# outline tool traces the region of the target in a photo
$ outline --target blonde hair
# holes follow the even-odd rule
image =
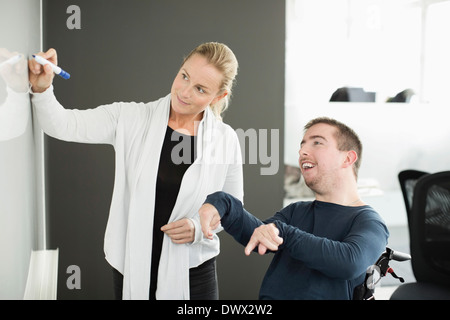
[[[207,59],[208,63],[212,64],[218,70],[223,74],[223,78],[219,93],[220,95],[226,91],[229,93],[226,96],[213,105],[210,106],[215,116],[221,119],[222,117],[222,113],[228,108],[232,92],[232,90],[238,71],[238,62],[234,54],[230,48],[224,44],[215,42],[208,42],[200,45],[191,51],[183,60],[183,64],[191,57],[195,54],[199,54]]]

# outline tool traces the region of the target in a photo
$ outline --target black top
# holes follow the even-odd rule
[[[159,229],[166,224],[167,224],[176,201],[184,174],[189,167],[194,161],[196,157],[196,136],[186,135],[173,130],[168,125],[162,148],[159,165],[156,187],[153,235],[151,272],[150,293],[150,299],[155,299],[157,281],[158,269],[162,246],[164,233]]]

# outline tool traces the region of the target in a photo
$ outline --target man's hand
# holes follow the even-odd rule
[[[219,213],[215,207],[213,205],[206,203],[199,210],[200,222],[202,231],[205,237],[211,240],[213,237],[213,233],[212,231],[216,229],[219,225],[220,223],[220,218],[221,220]]]
[[[278,246],[283,243],[283,239],[279,235],[279,231],[273,223],[271,223],[266,225],[262,225],[255,229],[252,236],[245,249],[245,254],[248,256],[254,250],[257,245],[258,247],[258,253],[263,256],[267,250],[276,251],[278,250]]]
[[[161,227],[161,231],[168,235],[174,243],[179,244],[189,243],[194,241],[195,237],[195,228],[194,223],[189,219],[185,218],[180,220],[172,222]]]

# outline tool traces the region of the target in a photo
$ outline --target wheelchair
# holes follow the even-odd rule
[[[396,275],[393,269],[389,265],[390,260],[399,261],[407,261],[411,259],[411,255],[404,253],[395,251],[387,247],[386,246],[386,251],[379,257],[375,264],[367,268],[364,283],[360,285],[355,288],[353,296],[353,300],[375,300],[375,285],[380,281],[382,277],[386,276],[387,274],[391,274],[394,278],[398,279],[401,283],[405,282],[403,278]]]

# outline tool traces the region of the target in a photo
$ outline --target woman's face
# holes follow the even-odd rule
[[[220,87],[222,82],[223,76],[213,65],[208,63],[205,57],[198,54],[194,54],[182,66],[173,82],[171,90],[171,101],[172,111],[182,115],[196,115],[204,111],[210,105],[215,103],[222,98],[226,96],[227,92],[220,92]]]

